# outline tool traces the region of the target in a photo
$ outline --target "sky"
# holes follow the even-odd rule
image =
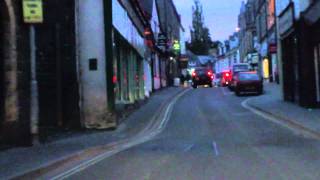
[[[212,40],[218,40],[222,41],[228,39],[229,36],[233,34],[236,30],[238,22],[238,17],[242,0],[199,0],[203,7],[203,12],[206,26],[210,29]],[[185,28],[185,32],[186,40],[190,40],[190,28],[192,25],[192,7],[194,4],[194,0],[173,0],[175,4],[179,14],[181,15],[182,23],[183,27]]]

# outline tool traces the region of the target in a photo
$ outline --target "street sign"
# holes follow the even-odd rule
[[[158,46],[161,46],[166,47],[167,43],[167,38],[165,34],[164,33],[160,33],[158,36],[158,44],[157,42]]]
[[[43,13],[42,0],[23,0],[23,14],[24,22],[27,23],[43,23]]]

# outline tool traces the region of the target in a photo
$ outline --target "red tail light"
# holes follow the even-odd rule
[[[213,75],[211,71],[209,71],[207,72],[208,76],[212,76]]]
[[[197,75],[194,71],[192,74],[193,78],[194,77]]]

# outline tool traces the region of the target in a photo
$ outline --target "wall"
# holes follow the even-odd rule
[[[85,128],[105,128],[114,125],[107,122],[106,118],[107,114],[107,101],[106,68],[105,40],[104,27],[104,17],[103,0],[80,0],[78,6],[78,37],[79,35],[78,43],[79,47],[78,49],[79,57],[81,89],[82,93],[82,109]],[[89,70],[89,59],[93,59],[91,58],[97,59],[97,70]]]
[[[17,17],[22,17],[20,9],[20,1],[4,0],[0,2],[0,37],[0,56],[1,60],[0,76],[2,83],[0,84],[2,89],[1,92],[1,107],[0,134],[0,143],[19,145],[30,145],[32,142],[30,124],[30,71],[29,46],[28,26],[24,25],[21,19]]]

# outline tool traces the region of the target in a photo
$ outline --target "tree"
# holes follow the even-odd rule
[[[195,0],[194,3],[196,4],[192,7],[193,15],[192,26],[190,30],[191,36],[191,43],[187,43],[187,48],[195,54],[200,55],[207,55],[209,54],[209,50],[212,44],[212,42],[209,29],[205,26],[204,21],[202,5],[200,4],[199,0]]]

